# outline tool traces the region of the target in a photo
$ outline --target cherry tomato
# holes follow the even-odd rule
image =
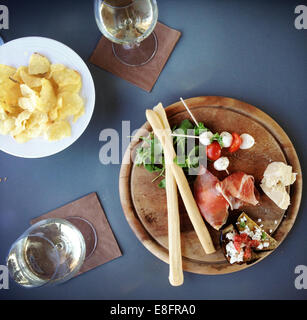
[[[217,160],[221,155],[221,148],[218,142],[216,140],[209,145],[207,146],[206,151],[207,157],[211,160]]]
[[[233,133],[232,134],[233,140],[231,145],[228,150],[228,151],[232,153],[238,150],[239,149],[241,144],[242,144],[242,140],[239,134],[235,132]]]

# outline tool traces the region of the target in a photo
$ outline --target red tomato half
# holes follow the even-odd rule
[[[221,149],[220,145],[216,140],[209,145],[207,146],[206,151],[207,157],[211,160],[217,160],[221,155]]]
[[[251,248],[250,247],[246,247],[244,253],[244,260],[247,260],[251,258],[252,252]]]
[[[259,246],[260,244],[261,243],[257,240],[251,240],[250,243],[250,247],[255,248]]]
[[[232,133],[233,140],[231,145],[228,150],[232,153],[238,150],[239,149],[241,144],[242,144],[242,140],[239,134],[234,132],[235,133]]]

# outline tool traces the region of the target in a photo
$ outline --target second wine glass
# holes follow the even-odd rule
[[[78,272],[86,259],[90,257],[96,248],[97,238],[96,231],[90,222],[83,218],[79,217],[69,217],[65,219],[54,218],[42,220],[33,225],[28,229],[15,241],[10,250],[7,259],[7,265],[10,275],[15,282],[24,287],[28,288],[32,288],[50,284],[56,284],[64,282],[75,276]]]
[[[158,9],[156,0],[95,0],[95,15],[97,24],[103,35],[111,41],[114,55],[123,63],[129,66],[140,66],[146,64],[153,58],[157,51],[158,45],[157,37],[153,31],[156,25],[158,17]]]

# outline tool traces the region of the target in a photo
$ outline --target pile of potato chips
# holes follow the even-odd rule
[[[82,86],[82,82],[80,74],[74,70],[68,68],[61,64],[51,64],[47,58],[35,52],[30,58],[28,67],[22,66],[17,69],[12,67],[0,64],[0,134],[5,135],[10,134],[17,142],[22,143],[26,142],[36,137],[43,136],[50,141],[55,141],[60,140],[71,135],[71,127],[69,121],[71,117],[74,123],[78,118],[84,114],[84,102],[79,93]]]

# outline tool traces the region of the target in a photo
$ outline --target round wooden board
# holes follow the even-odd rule
[[[228,154],[223,151],[230,159],[229,172],[241,170],[254,176],[257,189],[260,191],[260,206],[245,206],[239,210],[244,211],[256,222],[260,217],[266,231],[273,230],[273,236],[280,244],[286,237],[293,225],[298,213],[302,191],[302,177],[300,165],[296,152],[289,138],[279,125],[266,114],[257,108],[244,102],[231,98],[209,96],[187,99],[187,103],[198,121],[201,121],[214,132],[226,131],[252,134],[256,141],[255,146],[249,150],[240,150],[234,154]],[[157,188],[158,181],[151,183],[155,175],[140,167],[134,166],[131,160],[136,148],[139,144],[138,138],[146,132],[151,131],[150,125],[146,122],[136,135],[125,154],[121,169],[119,182],[121,203],[128,222],[133,231],[147,249],[163,261],[168,262],[167,211],[165,190]],[[217,250],[214,254],[206,255],[194,231],[180,198],[180,216],[181,238],[183,261],[183,270],[201,274],[223,274],[242,270],[260,261],[272,252],[262,252],[261,258],[252,264],[230,265],[222,254],[219,243],[219,233],[208,226]],[[298,173],[296,182],[292,185],[290,190],[291,204],[285,215],[285,211],[278,208],[266,195],[261,192],[259,185],[264,170],[271,161],[284,161],[293,167],[293,171]],[[171,127],[190,117],[180,101],[166,108],[167,114]],[[215,171],[209,163],[208,169],[215,175],[222,179],[225,174]],[[236,211],[229,215],[235,217]]]

